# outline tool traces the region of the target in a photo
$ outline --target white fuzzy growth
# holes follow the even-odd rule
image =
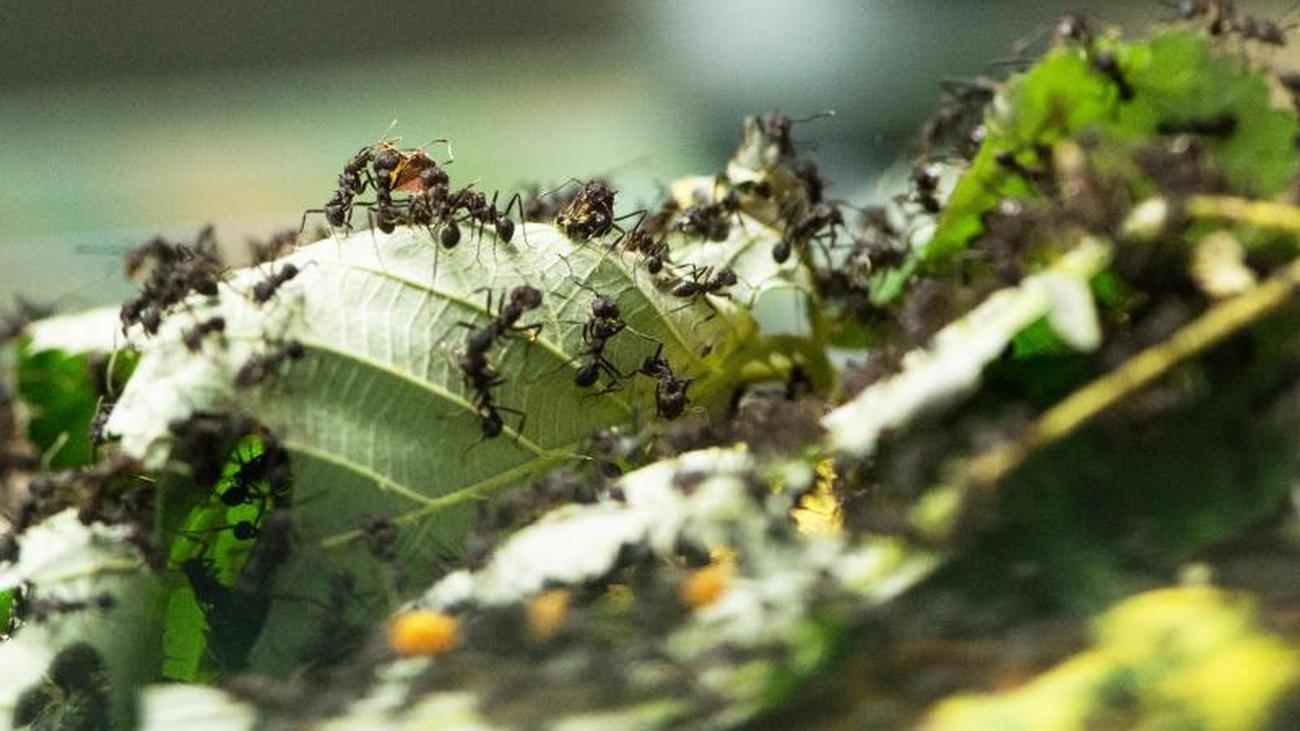
[[[744,448],[702,450],[651,465],[624,476],[620,483],[627,501],[562,506],[516,534],[495,552],[487,566],[477,572],[458,571],[442,579],[421,600],[422,605],[445,608],[468,602],[484,605],[501,605],[519,601],[550,585],[577,585],[610,572],[624,546],[646,545],[659,555],[671,555],[682,530],[689,524],[693,537],[707,545],[716,544],[724,538],[719,527],[758,512],[738,475],[754,466],[752,458]],[[706,478],[686,493],[673,484],[678,475],[707,474]]]
[[[952,402],[975,388],[986,365],[1001,354],[1016,335],[1043,316],[1066,343],[1080,350],[1094,349],[1100,343],[1100,332],[1088,282],[1107,262],[1110,248],[1094,239],[1087,239],[1045,271],[1026,278],[1019,286],[997,291],[973,310],[936,333],[929,347],[905,355],[901,372],[862,391],[856,398],[828,414],[823,420],[833,448],[862,458],[871,455],[884,432],[902,426],[919,415]]]

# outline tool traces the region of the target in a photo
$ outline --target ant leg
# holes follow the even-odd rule
[[[438,268],[441,248],[431,225],[425,225],[426,232],[428,233],[434,253],[430,284],[430,289],[436,289]]]
[[[507,202],[506,206],[502,211],[502,215],[508,215],[512,207],[518,210],[519,214],[519,228],[525,244],[531,246],[527,236],[527,222],[525,219],[523,200],[517,191]]]
[[[304,211],[301,220],[300,227],[298,232],[300,235],[304,232],[307,219],[309,215],[320,213],[322,214],[326,212],[324,208],[319,208],[315,209],[308,209]]]
[[[499,411],[517,415],[519,418],[519,425],[514,429],[517,436],[522,438],[526,423],[527,415],[524,411],[509,407],[496,405],[495,408]]]

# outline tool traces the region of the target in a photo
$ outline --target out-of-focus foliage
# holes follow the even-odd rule
[[[961,696],[945,701],[934,710],[925,726],[933,731],[1030,729],[1051,731],[1092,728],[1161,728],[1190,727],[1218,731],[1232,731],[1286,726],[1300,711],[1295,702],[1300,688],[1300,646],[1263,628],[1249,599],[1209,588],[1197,587],[1144,592],[1109,609],[1095,621],[1093,646],[1017,689],[998,694]]]

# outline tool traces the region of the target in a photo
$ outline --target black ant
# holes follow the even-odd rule
[[[720,268],[716,270],[712,267],[693,267],[687,278],[677,280],[669,291],[672,296],[682,298],[692,298],[704,294],[711,294],[717,296],[725,296],[723,290],[737,283],[739,278],[730,268]]]
[[[689,403],[687,392],[694,379],[676,377],[669,363],[662,355],[663,347],[661,343],[653,355],[647,356],[638,372],[656,380],[655,397],[657,415],[669,420],[674,420],[682,414]]]
[[[938,168],[933,165],[915,165],[911,174],[912,192],[908,199],[912,202],[918,203],[924,212],[932,215],[939,213],[942,209],[942,204],[937,196],[940,179]]]
[[[627,326],[614,299],[605,294],[595,293],[591,308],[591,316],[583,325],[582,336],[585,347],[579,356],[588,358],[587,363],[580,367],[575,374],[574,382],[577,387],[586,388],[595,385],[602,371],[617,383],[623,377],[606,358],[604,352],[608,341],[623,331]]]
[[[300,233],[290,229],[284,229],[274,233],[266,240],[252,239],[247,240],[249,254],[254,265],[267,263],[275,260],[292,251],[297,242]]]
[[[739,214],[740,200],[734,187],[720,198],[710,203],[691,206],[684,209],[676,226],[678,230],[688,235],[702,237],[710,241],[719,242],[727,240],[730,234],[731,226],[730,218]]]
[[[268,500],[279,507],[287,503],[291,480],[291,473],[288,468],[288,454],[273,440],[265,436],[262,451],[250,460],[239,459],[239,466],[230,479],[232,484],[218,497],[226,507],[257,503],[264,506]],[[258,483],[266,483],[266,489],[257,489]]]
[[[299,232],[305,229],[306,221],[309,214],[316,213],[323,213],[329,225],[334,228],[350,228],[352,212],[355,198],[366,190],[367,186],[374,181],[365,170],[374,157],[373,147],[369,146],[361,149],[345,163],[343,171],[339,176],[336,190],[333,196],[323,208],[306,210],[303,214]]]
[[[542,291],[528,285],[520,285],[503,297],[498,314],[486,325],[477,327],[469,323],[459,323],[468,329],[464,350],[457,360],[468,386],[475,391],[470,403],[482,420],[482,429],[485,439],[499,436],[504,426],[500,411],[521,415],[520,432],[525,416],[522,412],[494,404],[491,389],[505,382],[487,360],[486,356],[497,340],[512,333],[528,332],[533,339],[542,328],[541,322],[521,327],[517,322],[525,313],[540,306],[542,302]],[[492,291],[488,290],[486,311],[492,312]]]
[[[522,199],[521,208],[524,221],[543,223],[553,223],[558,215],[574,201],[581,194],[584,187],[575,187],[566,185],[559,188],[543,192],[538,184],[529,187],[529,193]],[[608,188],[608,182],[601,180],[594,180],[590,182],[599,182]]]
[[[182,340],[187,349],[193,353],[198,353],[202,347],[203,340],[209,333],[221,333],[225,331],[226,323],[224,317],[216,316],[198,323],[182,333]]]
[[[963,158],[969,158],[978,144],[983,121],[983,111],[993,99],[998,89],[998,81],[983,77],[971,79],[946,79],[939,82],[941,101],[939,111],[922,127],[920,147],[920,159],[930,159],[937,149],[952,148]]]
[[[1130,101],[1134,98],[1135,92],[1120,68],[1118,59],[1114,53],[1109,51],[1099,51],[1091,55],[1089,62],[1094,69],[1105,76],[1114,83],[1118,90],[1118,96],[1121,101]]]
[[[827,203],[818,203],[785,228],[780,241],[772,247],[772,256],[777,263],[785,263],[795,248],[801,249],[824,229],[829,228],[833,242],[836,229],[844,224],[843,215],[838,207]]]
[[[492,226],[500,239],[509,244],[513,237],[516,223],[505,215],[514,207],[518,207],[522,219],[523,213],[522,198],[516,193],[511,198],[503,209],[498,209],[495,204],[499,193],[494,193],[491,203],[481,194],[471,199],[465,209],[471,218],[482,226]]]
[[[185,459],[193,471],[195,481],[202,486],[213,486],[221,477],[232,444],[254,431],[254,424],[245,418],[209,411],[196,411],[183,420],[174,420],[169,425],[169,431],[184,448]]]
[[[255,284],[252,290],[254,302],[260,305],[264,304],[274,297],[280,288],[289,281],[295,278],[300,272],[299,268],[291,263],[287,263],[277,271],[273,271],[262,280]]]
[[[669,247],[664,237],[667,228],[678,211],[675,203],[670,200],[662,204],[656,212],[644,215],[623,240],[622,246],[625,250],[642,254],[647,271],[652,275],[658,275],[663,269],[669,258]]]
[[[1059,19],[1053,30],[1053,37],[1057,43],[1063,44],[1068,43],[1076,43],[1087,48],[1091,46],[1095,37],[1095,33],[1088,18],[1082,14],[1074,12],[1068,12]]]
[[[359,526],[364,537],[367,548],[374,557],[381,562],[390,564],[396,561],[398,554],[398,542],[400,535],[399,526],[389,518],[364,516]]]
[[[1161,121],[1157,126],[1157,133],[1163,135],[1178,135],[1187,134],[1218,138],[1227,138],[1234,134],[1238,125],[1238,118],[1234,113],[1225,112],[1208,118],[1177,121],[1169,120]]]
[[[1284,47],[1288,42],[1288,33],[1295,28],[1295,24],[1286,25],[1267,19],[1258,18],[1251,16],[1243,16],[1234,23],[1232,29],[1247,41],[1254,40],[1269,46]]]
[[[398,206],[392,196],[394,188],[393,182],[398,169],[406,156],[390,144],[385,144],[380,152],[374,155],[370,162],[375,193],[376,220],[373,225],[388,235],[393,232],[402,217]]]
[[[234,384],[236,388],[247,388],[260,383],[277,371],[288,361],[302,359],[306,354],[305,346],[301,342],[293,340],[281,348],[267,353],[257,354],[249,358],[236,374]]]

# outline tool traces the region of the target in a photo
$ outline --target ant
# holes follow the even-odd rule
[[[498,314],[486,325],[478,328],[469,323],[458,323],[468,329],[464,350],[457,360],[468,386],[475,391],[470,403],[482,420],[482,429],[485,439],[499,436],[505,424],[500,411],[518,414],[521,418],[519,432],[523,430],[524,413],[494,404],[491,389],[506,382],[489,363],[486,356],[497,340],[512,333],[528,332],[533,340],[542,327],[541,323],[519,327],[518,321],[525,313],[540,306],[542,302],[542,291],[528,285],[520,285],[502,297]],[[492,312],[492,291],[488,290],[486,311]]]
[[[1208,118],[1179,121],[1168,120],[1162,121],[1157,125],[1157,133],[1163,135],[1178,135],[1187,134],[1218,138],[1226,138],[1232,136],[1237,129],[1238,121],[1236,114],[1225,112]]]
[[[355,198],[366,190],[367,186],[375,183],[365,170],[375,157],[373,146],[367,146],[356,153],[345,163],[343,171],[339,176],[336,191],[323,208],[304,210],[299,232],[305,229],[308,214],[323,213],[329,225],[334,228],[350,228],[352,214]]]
[[[367,548],[374,557],[381,562],[391,564],[398,559],[398,543],[400,536],[400,531],[398,525],[390,519],[381,517],[363,516],[359,527],[364,536]]]
[[[224,333],[226,326],[224,317],[216,316],[198,323],[194,326],[184,331],[182,335],[182,341],[189,351],[197,354],[202,347],[203,338],[211,333]]]
[[[780,241],[772,247],[772,257],[778,264],[786,262],[795,248],[803,248],[807,243],[816,238],[821,230],[829,228],[833,245],[836,229],[844,224],[843,215],[838,207],[827,203],[818,203],[785,228]]]
[[[299,268],[291,263],[287,263],[277,271],[273,271],[253,287],[252,292],[255,303],[259,305],[264,304],[274,297],[280,288],[289,281],[295,278],[300,272]]]
[[[550,223],[582,193],[583,188],[573,188],[567,185],[555,190],[543,192],[539,186],[535,184],[530,186],[528,195],[522,199],[521,206],[522,215],[524,221],[543,223]],[[608,186],[608,183],[602,180],[592,180]]]
[[[1185,21],[1190,21],[1206,18],[1210,21],[1207,29],[1211,36],[1220,36],[1233,30],[1236,25],[1236,12],[1234,3],[1224,0],[1179,0],[1175,2],[1171,0],[1164,0],[1162,4],[1174,11],[1176,18]]]
[[[985,77],[977,77],[972,79],[946,79],[939,82],[941,101],[939,110],[923,127],[920,136],[920,159],[930,159],[937,150],[945,148],[955,149],[960,157],[969,158],[978,144],[983,120],[983,111],[995,96],[998,86],[995,80]]]
[[[624,239],[623,248],[628,251],[641,253],[644,257],[646,269],[653,275],[659,275],[668,259],[669,248],[664,235],[671,221],[677,212],[676,202],[669,200],[662,204],[657,212],[643,216]]]
[[[1067,12],[1059,19],[1053,30],[1053,37],[1058,44],[1076,43],[1086,48],[1090,48],[1096,35],[1088,18],[1082,14],[1075,12]]]
[[[703,237],[710,241],[719,242],[727,240],[730,234],[731,226],[729,218],[734,215],[739,216],[740,199],[733,187],[723,197],[712,202],[688,207],[681,212],[681,217],[676,226],[678,230],[691,236]]]
[[[503,209],[497,209],[496,204],[499,193],[494,193],[490,204],[482,194],[478,194],[469,200],[464,207],[471,219],[479,223],[480,228],[491,225],[499,238],[506,243],[511,243],[515,229],[515,222],[506,216],[513,207],[518,207],[522,219],[523,213],[523,206],[522,199],[518,193],[514,194]]]
[[[942,204],[937,196],[940,179],[938,168],[933,165],[915,165],[911,174],[912,192],[908,198],[911,202],[918,203],[924,212],[931,215],[938,214],[942,209]]]
[[[720,268],[716,270],[712,267],[693,267],[687,279],[678,279],[669,292],[672,296],[682,298],[690,298],[705,294],[711,294],[717,296],[727,296],[722,291],[738,282],[738,276],[729,268]]]
[[[638,372],[656,380],[655,397],[657,415],[669,420],[674,420],[682,414],[689,403],[687,392],[694,379],[676,377],[669,363],[662,355],[663,346],[662,342],[651,356],[647,356]]]
[[[263,264],[273,261],[290,252],[296,244],[300,232],[296,232],[291,229],[284,229],[274,233],[266,240],[252,239],[247,240],[248,248],[253,264]]]
[[[614,229],[622,230],[618,228],[614,214],[614,202],[616,193],[603,180],[592,180],[582,185],[580,192],[556,216],[555,223],[569,238],[579,241],[587,241],[593,238],[602,236]]]
[[[602,371],[616,383],[623,377],[606,358],[604,353],[607,342],[628,327],[622,318],[621,312],[615,300],[607,295],[593,292],[594,296],[591,307],[591,317],[583,324],[582,337],[585,347],[579,356],[589,358],[588,362],[575,372],[574,384],[582,389],[595,385]]]
[[[391,144],[385,143],[382,150],[373,156],[370,162],[375,193],[374,205],[376,209],[377,220],[372,224],[386,234],[392,233],[401,219],[399,209],[392,196],[394,179],[403,162],[405,155]]]
[[[1135,92],[1120,68],[1118,59],[1114,53],[1109,51],[1099,51],[1092,55],[1089,62],[1094,69],[1105,76],[1117,86],[1120,101],[1130,101],[1134,98]]]
[[[1288,42],[1287,34],[1296,27],[1296,24],[1284,25],[1273,20],[1258,18],[1251,16],[1243,16],[1233,24],[1233,29],[1246,41],[1254,40],[1264,44],[1279,47],[1285,47]]]
[[[240,368],[235,377],[234,384],[236,388],[247,388],[260,383],[277,371],[288,361],[302,359],[306,354],[305,346],[297,340],[291,340],[284,347],[267,353],[254,355]]]

